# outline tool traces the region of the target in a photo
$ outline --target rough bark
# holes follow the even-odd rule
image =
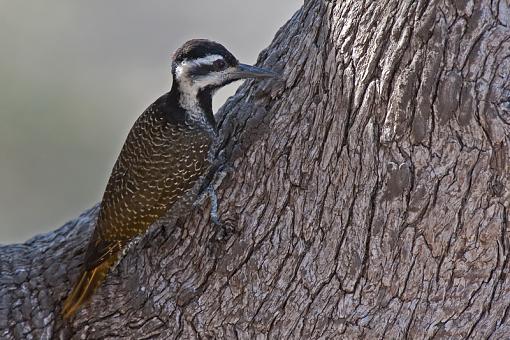
[[[510,155],[510,8],[505,0],[455,1],[333,1],[309,0],[281,30],[268,49],[261,53],[259,63],[282,72],[283,82],[246,83],[221,111],[221,125],[226,137],[224,150],[234,169],[219,187],[220,213],[233,224],[238,232],[225,242],[212,240],[215,231],[208,219],[208,206],[194,211],[184,220],[156,227],[130,250],[89,304],[68,324],[59,317],[61,303],[78,273],[97,210],[93,208],[53,233],[33,238],[25,244],[0,247],[0,337],[5,338],[189,338],[446,338],[506,338],[510,332],[509,221]]]

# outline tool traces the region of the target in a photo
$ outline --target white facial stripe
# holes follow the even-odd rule
[[[212,64],[217,60],[223,59],[224,58],[220,55],[209,55],[209,56],[193,60],[192,62],[195,64],[201,65],[206,64]]]
[[[189,61],[190,60],[186,60],[180,63],[176,68],[176,77],[179,78],[184,74],[192,67],[200,65],[212,65],[214,62],[224,58],[220,55],[209,55],[209,56]]]
[[[218,85],[224,82],[225,80],[229,75],[235,68],[231,67],[221,71],[212,72],[206,75],[198,77],[193,81],[195,87],[200,88],[201,88],[205,87],[209,85]]]

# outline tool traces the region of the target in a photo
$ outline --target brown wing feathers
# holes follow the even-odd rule
[[[192,187],[209,166],[207,159],[210,142],[210,137],[206,132],[191,128],[185,125],[168,121],[162,113],[152,106],[139,118],[131,130],[114,167],[102,200],[97,225],[87,251],[83,272],[64,304],[63,313],[64,317],[71,317],[82,304],[87,301],[103,280],[111,267],[117,259],[119,253],[129,240],[143,233]]]

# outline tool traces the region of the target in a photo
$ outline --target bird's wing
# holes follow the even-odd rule
[[[131,130],[113,169],[102,200],[97,224],[86,255],[85,264],[86,269],[95,268],[111,256],[119,252],[128,241],[143,233],[192,187],[209,166],[208,153],[212,138],[205,131],[188,129],[180,123],[170,121],[152,105],[140,117]]]

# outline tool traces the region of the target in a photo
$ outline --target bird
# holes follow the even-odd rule
[[[220,88],[237,80],[251,78],[260,80],[275,77],[276,73],[271,70],[240,63],[222,44],[206,39],[194,39],[186,42],[174,52],[171,63],[172,83],[171,89],[156,100],[138,117],[129,133],[113,168],[100,203],[96,224],[85,253],[82,271],[62,307],[63,319],[71,318],[91,297],[105,279],[111,268],[117,264],[126,248],[137,238],[144,235],[150,226],[163,216],[183,214],[202,189],[204,180],[213,163],[211,151],[220,138],[212,108],[212,96]],[[211,217],[216,220],[216,195],[211,191]]]

